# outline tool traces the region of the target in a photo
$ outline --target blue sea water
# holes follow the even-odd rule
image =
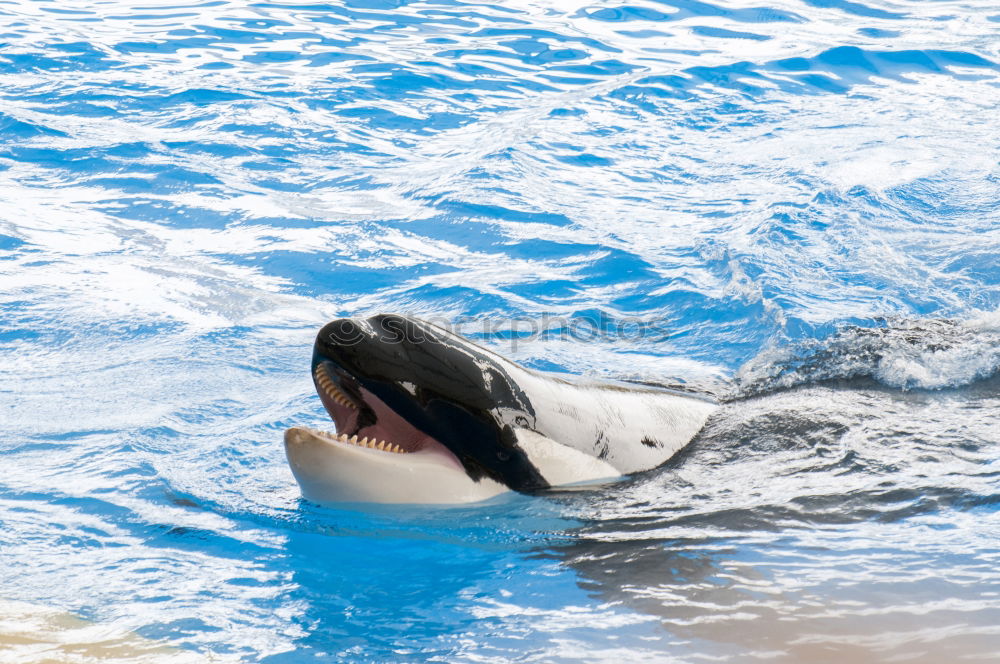
[[[0,598],[49,606],[225,662],[992,662],[1000,655],[1000,11],[995,2],[892,0],[617,0],[613,2],[458,1],[6,0],[0,14]],[[612,486],[449,508],[326,508],[303,502],[283,456],[282,430],[326,421],[308,375],[312,338],[327,319],[396,310],[444,322],[530,367],[683,385],[715,395],[724,405],[686,452],[666,466]]]

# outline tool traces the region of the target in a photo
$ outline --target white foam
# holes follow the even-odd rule
[[[940,389],[960,387],[989,377],[1000,372],[1000,311],[981,313],[966,320],[931,319],[925,320],[889,320],[883,326],[845,328],[828,338],[765,351],[743,366],[736,375],[737,397],[825,380],[871,378],[887,386],[903,389]]]

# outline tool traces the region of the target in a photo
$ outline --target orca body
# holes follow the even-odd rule
[[[438,326],[400,315],[380,314],[363,320],[339,318],[323,327],[316,338],[311,369],[318,394],[336,426],[336,434],[297,426],[286,431],[285,446],[289,463],[306,499],[320,503],[360,502],[444,504],[480,501],[510,490],[533,493],[555,486],[610,479],[659,466],[680,450],[701,428],[717,405],[706,399],[643,385],[578,380],[527,369]]]

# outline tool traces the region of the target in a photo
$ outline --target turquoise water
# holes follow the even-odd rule
[[[989,2],[775,1],[471,2],[12,2],[0,4],[0,599],[41,603],[201,653],[251,662],[987,662],[1000,652],[1000,49],[1000,8]],[[614,486],[456,508],[321,508],[301,500],[280,446],[283,429],[325,421],[309,376],[310,345],[317,328],[332,317],[389,310],[441,320],[530,367],[686,385],[723,399],[723,408],[680,459]],[[596,321],[642,334],[566,334]]]

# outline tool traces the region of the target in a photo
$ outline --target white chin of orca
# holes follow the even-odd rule
[[[380,441],[366,441],[303,427],[294,427],[287,430],[284,437],[286,456],[305,499],[319,503],[335,503],[352,502],[381,503],[453,504],[482,501],[509,490],[506,486],[486,477],[473,481],[453,456],[430,449],[408,452],[389,444],[378,445]]]

